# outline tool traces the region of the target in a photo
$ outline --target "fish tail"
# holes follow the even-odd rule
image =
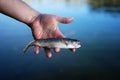
[[[34,41],[32,41],[27,44],[29,45],[26,45],[24,49],[23,48],[24,54],[28,49],[29,47],[33,45]]]

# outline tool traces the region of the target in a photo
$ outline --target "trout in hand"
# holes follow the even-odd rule
[[[67,38],[49,38],[45,39],[40,39],[29,42],[27,46],[26,44],[26,46],[23,51],[24,51],[24,54],[26,52],[29,47],[33,46],[37,46],[51,48],[67,48],[65,49],[70,48],[77,48],[81,47],[80,42],[79,40]]]

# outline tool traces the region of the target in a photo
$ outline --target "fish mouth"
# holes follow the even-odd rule
[[[79,44],[77,46],[78,48],[81,47],[80,42],[76,43]]]

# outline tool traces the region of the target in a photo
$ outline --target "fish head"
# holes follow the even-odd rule
[[[80,42],[81,41],[76,40],[72,42],[72,45],[76,48],[77,48],[81,47]]]
[[[68,45],[74,47],[72,48],[77,48],[81,47],[80,42],[79,40],[72,40],[67,42]]]

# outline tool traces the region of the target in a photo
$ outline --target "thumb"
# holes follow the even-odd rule
[[[68,18],[58,17],[57,19],[59,23],[63,23],[66,24],[72,22],[74,18],[72,17],[73,18]]]

